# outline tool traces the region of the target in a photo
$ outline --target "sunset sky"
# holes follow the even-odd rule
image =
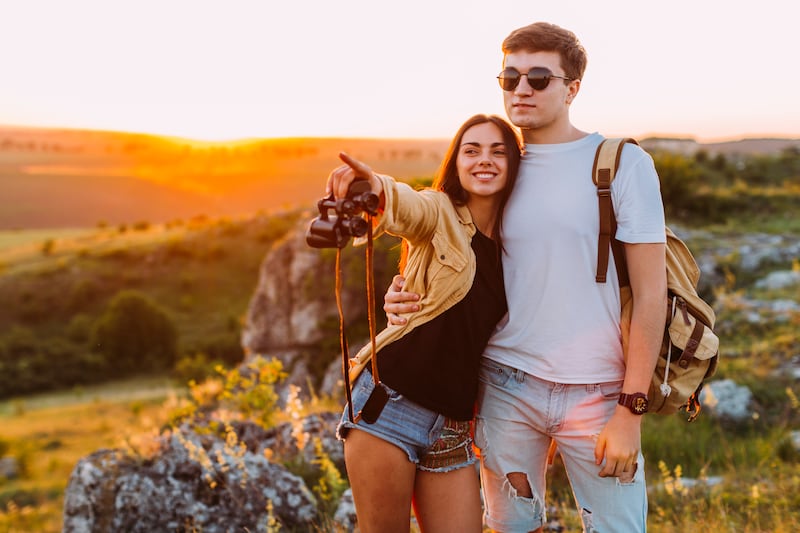
[[[505,114],[496,78],[501,62],[500,42],[513,29],[541,19],[575,31],[589,52],[589,64],[579,96],[572,107],[572,120],[579,128],[609,135],[666,135],[711,140],[764,136],[800,137],[800,79],[796,0],[673,0],[669,2],[640,0],[392,0],[306,0],[302,1],[246,0],[0,0],[0,125],[32,125],[147,132],[214,140],[256,137],[336,136],[449,138],[466,117],[478,112]]]

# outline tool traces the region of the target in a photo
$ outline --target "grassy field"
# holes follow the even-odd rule
[[[162,243],[170,239],[176,239],[186,232],[185,228],[162,225],[150,225],[140,229],[130,229],[126,227],[100,228],[69,228],[0,230],[0,273],[9,274],[60,264],[66,264],[78,255],[86,253],[90,250],[94,253],[111,253],[115,250]]]
[[[57,229],[30,229],[8,230],[0,231],[0,252],[5,252],[16,248],[39,244],[49,239],[72,239],[95,232],[89,228],[59,228]]]
[[[0,533],[48,533],[61,531],[64,492],[70,473],[79,459],[101,448],[122,447],[132,438],[155,431],[166,420],[165,401],[171,395],[182,394],[182,388],[167,379],[143,378],[9,400],[0,403],[0,452],[4,448],[20,463],[21,475],[18,479],[8,480],[0,479]]]

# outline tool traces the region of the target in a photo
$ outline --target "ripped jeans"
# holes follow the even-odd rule
[[[595,464],[594,450],[597,437],[615,409],[622,382],[571,385],[545,381],[508,366],[483,358],[481,365],[475,443],[481,451],[481,479],[485,502],[484,523],[494,530],[506,533],[527,532],[539,528],[546,522],[545,497],[547,457],[551,439],[555,441],[565,467],[583,524],[583,531],[590,533],[637,533],[646,531],[647,501],[643,456],[639,455],[638,468],[632,481],[623,483],[612,477],[600,478],[598,473],[602,467]]]

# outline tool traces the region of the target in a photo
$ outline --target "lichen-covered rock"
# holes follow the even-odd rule
[[[249,444],[234,431],[224,436],[198,432],[187,425],[159,437],[157,452],[146,459],[134,457],[119,450],[100,450],[80,460],[71,475],[65,495],[64,532],[107,532],[202,531],[206,533],[234,531],[267,531],[270,520],[275,520],[287,529],[309,527],[318,515],[313,495],[301,479],[276,462],[270,461],[264,451],[272,442],[267,438],[265,446]],[[253,425],[239,424],[243,437],[248,430],[251,438],[256,432]]]
[[[338,528],[349,533],[355,531],[357,523],[357,519],[354,501],[351,489],[347,489],[343,494],[334,516],[334,521]]]
[[[325,412],[308,416],[300,420],[295,424],[282,424],[266,432],[263,443],[263,447],[270,450],[278,460],[285,461],[300,457],[307,463],[311,463],[317,456],[315,442],[320,441],[322,452],[326,455],[343,471],[344,465],[343,444],[335,438],[335,429],[340,417],[338,413]],[[298,447],[298,443],[303,444],[302,450]]]
[[[700,401],[703,407],[709,409],[714,416],[730,421],[739,422],[752,418],[753,412],[752,408],[753,396],[749,388],[743,385],[739,385],[731,379],[722,379],[706,383],[700,395]]]

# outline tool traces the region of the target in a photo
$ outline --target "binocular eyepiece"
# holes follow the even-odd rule
[[[317,204],[320,215],[311,222],[306,234],[306,241],[309,246],[316,248],[344,248],[351,237],[362,237],[369,229],[369,223],[359,215],[363,212],[376,215],[379,204],[379,197],[371,191],[369,182],[361,180],[352,182],[345,198],[335,199],[333,193],[326,197],[319,200]],[[336,214],[331,214],[331,209]]]

